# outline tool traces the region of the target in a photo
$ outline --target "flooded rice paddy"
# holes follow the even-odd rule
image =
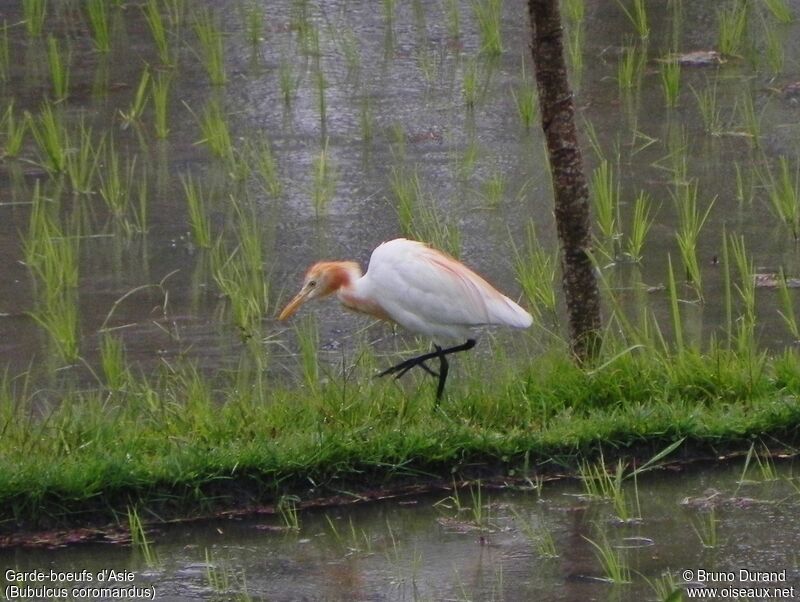
[[[717,587],[723,599],[795,599],[800,593],[800,575],[796,547],[800,533],[796,517],[800,507],[797,481],[790,464],[752,461],[746,469],[742,463],[644,474],[623,484],[623,502],[597,497],[590,487],[577,481],[532,482],[525,491],[501,491],[476,482],[458,491],[304,512],[295,518],[288,515],[171,525],[147,533],[148,545],[118,546],[91,544],[60,550],[0,550],[0,565],[24,572],[97,573],[112,570],[132,576],[128,581],[102,583],[108,587],[137,586],[163,600],[500,600],[553,600],[573,602],[589,600],[674,600],[668,595],[697,586]],[[794,594],[783,597],[723,596],[723,588],[794,588]],[[600,559],[604,551],[617,560],[620,578]],[[626,522],[619,519],[620,507],[627,508]],[[773,573],[763,582],[755,573]],[[82,586],[98,587],[97,579]],[[61,585],[75,587],[66,578]]]
[[[299,380],[298,348],[312,338],[328,374],[370,349],[385,355],[418,343],[330,304],[319,306],[296,327],[276,324],[275,309],[293,293],[307,264],[321,258],[350,258],[365,263],[376,244],[400,235],[424,239],[458,256],[537,314],[537,327],[513,340],[523,359],[547,349],[562,325],[561,313],[525,284],[527,274],[559,294],[550,184],[535,108],[526,3],[516,0],[368,2],[148,0],[144,2],[27,1],[0,6],[0,155],[0,367],[36,399],[57,402],[63,388],[104,387],[116,357],[141,374],[190,362],[206,375]],[[750,323],[759,345],[779,350],[800,338],[794,312],[800,229],[800,34],[797,4],[776,2],[645,2],[637,4],[564,2],[569,62],[594,198],[598,260],[608,305],[632,322],[651,321],[671,338],[670,267],[687,340],[698,345]],[[19,570],[127,570],[162,599],[553,599],[665,599],[684,571],[786,571],[787,585],[797,587],[797,483],[786,478],[741,484],[741,467],[642,477],[632,522],[619,524],[605,504],[587,500],[573,483],[546,483],[542,494],[466,489],[456,499],[423,498],[307,513],[279,522],[259,519],[167,527],[132,548],[88,546],[60,551],[4,550],[1,565]],[[632,584],[609,585],[597,554],[623,554]],[[500,333],[481,339],[482,354],[512,341]],[[501,33],[499,48],[490,35],[495,24]]]

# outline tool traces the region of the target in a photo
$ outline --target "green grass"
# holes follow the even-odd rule
[[[800,417],[800,356],[793,350],[774,356],[760,372],[751,368],[752,357],[718,348],[706,353],[690,350],[666,354],[646,352],[625,354],[589,373],[574,366],[567,354],[547,354],[528,366],[499,374],[488,366],[472,376],[453,380],[451,395],[440,412],[431,412],[430,382],[422,379],[420,392],[368,377],[356,365],[347,385],[346,403],[342,403],[343,377],[335,374],[319,382],[319,391],[312,398],[290,386],[274,384],[259,394],[227,384],[225,374],[214,378],[171,368],[130,379],[124,399],[108,399],[104,392],[66,389],[47,419],[39,422],[28,414],[32,399],[18,399],[0,413],[11,415],[0,443],[0,519],[47,524],[68,520],[72,512],[92,510],[99,519],[135,500],[157,512],[202,507],[212,495],[223,507],[251,494],[267,497],[296,492],[309,482],[359,485],[367,474],[390,481],[418,470],[445,475],[468,469],[461,463],[490,462],[510,466],[557,456],[575,466],[600,448],[659,447],[686,436],[689,448],[718,449],[727,445],[750,447],[750,435],[790,437]]]

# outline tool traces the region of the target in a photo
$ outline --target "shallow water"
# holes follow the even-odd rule
[[[237,244],[231,197],[253,208],[260,227],[271,304],[259,331],[276,376],[293,370],[294,333],[270,317],[295,289],[307,264],[321,258],[352,258],[365,263],[376,244],[402,233],[391,183],[393,170],[417,171],[426,204],[438,213],[440,223],[459,233],[461,258],[514,298],[519,296],[512,249],[524,247],[526,222],[535,222],[540,244],[555,249],[549,184],[539,128],[522,128],[513,97],[531,76],[524,2],[505,2],[502,21],[504,53],[493,59],[480,54],[480,36],[470,3],[460,3],[460,36],[453,38],[444,6],[401,2],[391,23],[371,2],[285,2],[264,6],[265,26],[257,48],[249,45],[240,3],[230,2],[216,11],[224,38],[227,85],[210,86],[190,19],[185,20],[173,42],[176,61],[168,110],[170,133],[165,141],[154,137],[152,101],[135,125],[124,130],[119,112],[129,110],[145,62],[161,70],[145,19],[135,6],[112,12],[115,37],[109,55],[94,52],[84,16],[70,2],[49,14],[45,28],[71,48],[70,95],[58,106],[68,124],[83,118],[139,166],[134,181],[146,187],[148,234],[124,236],[97,194],[74,197],[39,165],[40,154],[29,132],[19,159],[4,158],[0,172],[0,258],[5,268],[0,284],[0,360],[13,374],[44,364],[45,372],[63,367],[47,334],[29,315],[41,300],[22,255],[34,182],[40,181],[44,195],[60,202],[63,219],[80,213],[79,354],[95,366],[103,331],[122,337],[129,360],[145,368],[187,357],[209,372],[235,366],[246,351],[209,268],[209,252],[193,245],[179,174],[191,174],[208,193],[212,235]],[[797,164],[798,104],[784,86],[799,79],[797,22],[770,29],[781,38],[785,67],[774,76],[766,66],[766,30],[752,21],[741,58],[732,58],[720,66],[683,66],[678,107],[666,109],[656,61],[676,46],[680,52],[714,48],[718,16],[710,3],[683,3],[680,21],[666,4],[652,5],[647,63],[637,93],[622,93],[615,80],[622,47],[639,43],[625,15],[612,3],[588,3],[581,66],[572,72],[580,118],[619,172],[622,230],[628,232],[632,202],[641,189],[650,193],[656,218],[639,265],[604,263],[604,277],[632,317],[650,310],[667,330],[667,258],[679,265],[670,169],[678,147],[685,150],[689,178],[697,180],[700,211],[714,201],[698,245],[705,304],[689,286],[683,291],[686,327],[695,341],[724,326],[722,231],[744,235],[757,272],[798,274],[796,245],[769,208],[767,189],[758,175],[782,156]],[[212,97],[222,101],[236,145],[268,139],[277,162],[282,193],[271,198],[253,176],[239,184],[227,176],[228,168],[204,147],[197,117]],[[35,116],[50,88],[45,38],[27,38],[19,8],[4,7],[11,59],[1,97]],[[402,347],[387,328],[376,326],[354,337],[368,322],[328,302],[308,311],[319,319],[323,356],[334,360],[358,347],[361,336],[387,351]],[[779,315],[775,290],[758,290],[758,337],[765,345],[779,347],[792,341]],[[312,204],[314,159],[326,147],[334,168],[334,193],[319,213]],[[718,136],[704,132],[694,93],[715,86],[722,126]],[[477,66],[478,92],[474,110],[464,107],[464,76],[472,61]],[[761,123],[758,140],[743,135],[744,98],[750,98]],[[298,22],[318,33],[319,50],[304,50]],[[297,87],[290,103],[283,101],[281,71],[289,69]],[[599,163],[587,139],[585,156],[589,170]],[[320,108],[319,71],[324,77],[324,118]],[[515,335],[533,353],[540,331],[528,342]],[[500,182],[500,194],[487,193],[490,180]],[[745,198],[737,199],[737,164]],[[756,10],[765,24],[771,23],[762,6]]]
[[[150,532],[149,565],[141,548],[93,544],[52,551],[34,550],[0,551],[0,566],[20,571],[90,572],[93,576],[105,569],[134,575],[125,585],[149,588],[162,600],[542,600],[660,600],[654,587],[670,573],[674,587],[685,588],[698,584],[713,587],[795,587],[795,598],[800,594],[800,569],[795,551],[800,532],[796,517],[800,509],[800,498],[790,462],[778,464],[774,475],[765,475],[753,461],[745,474],[741,463],[693,469],[652,472],[627,481],[625,491],[631,516],[642,519],[621,524],[611,502],[586,497],[584,488],[576,481],[546,482],[540,491],[497,491],[475,484],[458,492],[461,511],[448,493],[298,513],[299,531],[289,530],[277,516],[169,526]],[[630,584],[610,584],[590,540],[600,544],[605,540],[630,569]],[[757,582],[748,574],[742,583],[740,571],[779,573],[774,584]],[[540,540],[550,537],[555,557],[542,556]],[[703,534],[710,547],[703,547],[699,533]],[[475,508],[480,507],[480,521],[475,521]]]

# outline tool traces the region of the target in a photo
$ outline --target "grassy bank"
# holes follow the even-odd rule
[[[124,520],[128,508],[137,507],[144,518],[167,518],[278,500],[281,495],[294,494],[303,499],[337,492],[391,486],[412,477],[473,475],[487,472],[521,474],[575,467],[587,457],[626,455],[626,448],[657,450],[684,436],[693,449],[746,449],[759,437],[770,445],[795,443],[800,422],[800,355],[791,350],[773,357],[716,349],[703,354],[689,349],[669,356],[632,349],[591,370],[580,370],[559,352],[544,356],[527,368],[489,375],[472,363],[471,375],[462,375],[439,411],[433,411],[431,383],[412,383],[405,391],[390,382],[368,378],[372,368],[365,362],[345,379],[332,376],[318,387],[274,388],[262,392],[259,387],[208,381],[191,368],[166,371],[148,380],[128,375],[114,390],[67,393],[62,402],[40,416],[7,382],[0,403],[0,529],[5,531],[65,524]]]

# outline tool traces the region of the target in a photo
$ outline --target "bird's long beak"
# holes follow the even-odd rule
[[[282,321],[291,317],[308,298],[309,290],[305,288],[303,288],[284,308],[277,318]]]

